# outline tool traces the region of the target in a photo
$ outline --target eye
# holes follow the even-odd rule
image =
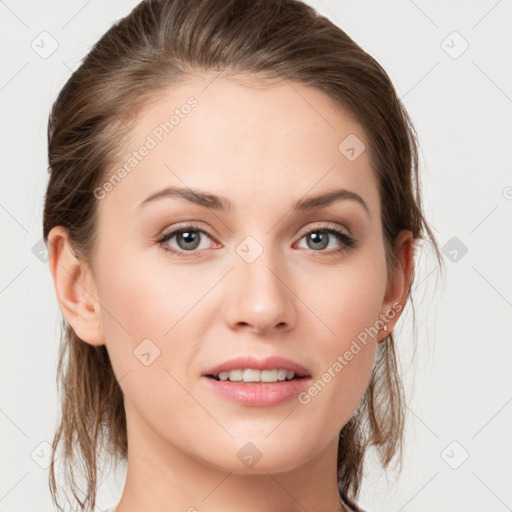
[[[356,240],[352,237],[338,228],[326,225],[309,231],[302,236],[301,240],[306,239],[307,248],[309,248],[316,252],[327,253],[324,255],[336,255],[343,251],[356,247]],[[324,250],[336,239],[341,242],[340,246],[329,251]]]
[[[324,225],[309,231],[302,235],[301,239],[307,239],[307,248],[311,249],[313,252],[320,253],[325,256],[334,256],[358,245],[355,239],[340,229],[329,225]],[[164,250],[181,257],[191,256],[202,249],[208,248],[208,244],[201,247],[201,238],[206,237],[212,239],[208,232],[194,225],[189,224],[180,226],[162,235],[157,242]],[[326,250],[336,238],[340,245],[331,250]],[[168,243],[175,238],[178,247],[174,247]]]
[[[165,250],[179,256],[187,256],[187,253],[192,253],[199,249],[203,249],[206,247],[201,247],[201,239],[204,235],[210,238],[210,235],[204,230],[192,225],[184,225],[164,234],[157,242]],[[179,248],[174,248],[168,244],[174,237]]]

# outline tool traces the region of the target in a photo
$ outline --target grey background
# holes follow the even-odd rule
[[[437,281],[434,262],[428,253],[421,254],[415,288],[417,327],[417,350],[413,360],[410,314],[399,324],[399,351],[408,397],[406,446],[402,476],[381,473],[373,455],[369,458],[359,503],[370,512],[512,511],[512,380],[511,363],[512,253],[512,180],[510,148],[512,129],[512,1],[443,1],[313,0],[309,2],[344,30],[385,68],[409,111],[419,135],[425,210],[443,250],[447,268],[446,282]],[[97,39],[118,19],[128,13],[137,1],[62,0],[34,1],[0,0],[0,128],[1,154],[0,223],[2,234],[0,277],[0,394],[0,512],[52,511],[46,466],[58,411],[55,377],[60,315],[47,262],[41,248],[41,217],[47,177],[46,124],[50,105],[72,71]],[[116,503],[124,482],[123,472],[102,481],[97,511]]]

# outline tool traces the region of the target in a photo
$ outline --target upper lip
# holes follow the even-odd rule
[[[289,359],[278,356],[273,356],[262,359],[258,359],[252,356],[240,356],[221,363],[205,371],[202,375],[206,376],[210,375],[217,376],[220,372],[241,369],[257,369],[261,370],[284,369],[288,371],[293,371],[298,377],[310,377],[308,370],[299,364]]]

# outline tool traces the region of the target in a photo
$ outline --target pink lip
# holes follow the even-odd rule
[[[286,402],[294,398],[310,384],[311,378],[305,377],[298,380],[283,381],[274,383],[264,383],[258,382],[246,383],[223,381],[218,381],[212,378],[201,376],[205,383],[214,391],[220,395],[242,405],[256,407],[264,407],[275,406]]]
[[[243,405],[257,407],[263,407],[274,406],[286,402],[295,397],[310,383],[311,377],[307,369],[295,362],[283,357],[273,356],[263,359],[257,359],[251,356],[242,356],[230,360],[210,368],[202,374],[202,378],[209,387],[220,395]],[[294,372],[301,379],[271,383],[253,382],[247,383],[241,382],[219,381],[207,376],[217,375],[221,372],[247,368],[260,370],[281,369]]]
[[[282,369],[295,372],[296,375],[302,377],[310,377],[308,370],[299,364],[286,358],[277,356],[273,356],[262,359],[257,359],[252,356],[242,356],[224,362],[209,369],[202,374],[203,376],[216,375],[223,371],[229,371],[237,369],[257,369],[261,370]]]

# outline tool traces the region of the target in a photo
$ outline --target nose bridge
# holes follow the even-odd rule
[[[281,328],[293,325],[295,316],[294,312],[293,295],[287,287],[283,260],[277,252],[270,246],[272,237],[265,237],[265,243],[249,235],[235,248],[234,267],[231,277],[233,286],[229,291],[228,306],[226,310],[227,320],[231,326],[248,325],[259,331],[266,331],[278,326]]]

